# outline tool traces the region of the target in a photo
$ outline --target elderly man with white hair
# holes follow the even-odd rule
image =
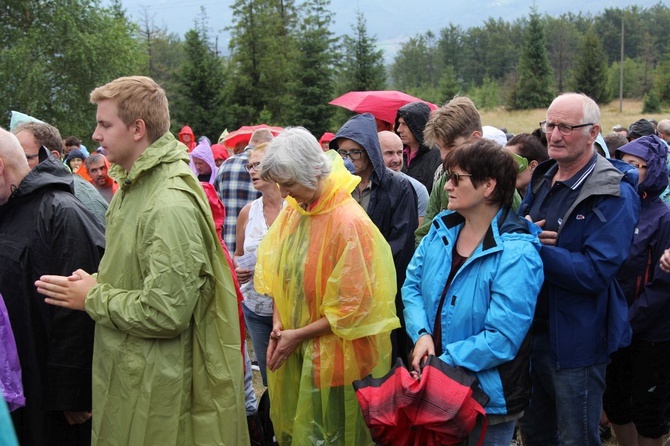
[[[31,170],[25,153],[16,136],[0,128],[0,291],[5,301],[14,333],[21,366],[26,406],[11,413],[20,445],[88,445],[91,437],[91,371],[94,322],[85,313],[49,306],[35,289],[34,282],[43,274],[69,275],[78,268],[96,271],[105,246],[103,226],[73,194],[73,177],[66,167],[45,149],[41,149],[44,160]]]
[[[627,300],[614,278],[628,255],[639,215],[640,202],[635,189],[637,174],[630,165],[614,164],[596,152],[593,146],[600,131],[600,110],[592,99],[582,94],[568,93],[556,97],[549,107],[540,128],[547,135],[549,159],[535,169],[519,214],[537,223],[542,229],[539,239],[543,245],[540,253],[543,263],[545,280],[539,296],[533,322],[533,338],[531,358],[533,391],[529,408],[520,422],[525,445],[600,445],[599,429],[606,368],[611,353],[631,342]]]

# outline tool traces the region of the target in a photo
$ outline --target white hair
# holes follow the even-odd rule
[[[331,170],[331,165],[316,138],[303,127],[288,127],[269,143],[262,162],[260,175],[263,180],[281,183],[291,183],[296,182],[312,190],[316,189],[320,178],[327,176]]]
[[[564,93],[558,96],[559,98],[566,96],[581,98],[583,113],[583,124],[590,123],[599,125],[601,113],[597,104],[593,99],[586,95],[582,93],[576,93],[573,92],[569,93]],[[588,128],[583,131],[587,132]]]

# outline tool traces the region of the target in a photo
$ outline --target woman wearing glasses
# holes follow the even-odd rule
[[[435,355],[448,364],[465,369],[477,377],[481,388],[491,398],[486,407],[488,427],[484,445],[510,445],[516,421],[522,415],[530,396],[529,355],[529,341],[527,336],[535,309],[536,299],[543,281],[543,270],[539,253],[538,226],[517,216],[511,208],[518,166],[511,154],[494,142],[483,139],[462,146],[447,155],[444,162],[444,169],[447,180],[444,187],[449,195],[448,209],[435,217],[430,231],[419,245],[407,271],[407,277],[402,290],[407,331],[415,344],[411,359],[411,368],[418,373],[426,355]],[[469,437],[470,444],[476,444],[482,427],[478,425]]]
[[[247,328],[250,334],[264,385],[267,386],[266,363],[266,354],[272,327],[273,304],[271,297],[256,292],[253,279],[254,268],[257,248],[285,204],[276,182],[262,180],[260,176],[260,166],[268,144],[263,142],[250,151],[248,163],[244,167],[248,171],[255,189],[262,193],[261,197],[244,206],[238,216],[236,230],[236,249],[234,257],[236,264],[236,272],[244,298],[242,307]]]
[[[288,128],[270,143],[262,162],[261,178],[267,181],[276,181],[287,204],[259,246],[254,278],[257,292],[272,296],[274,303],[273,327],[267,354],[268,379],[272,421],[279,445],[373,445],[351,383],[370,374],[380,377],[390,369],[391,351],[390,332],[400,324],[395,314],[396,286],[392,254],[389,245],[358,203],[351,196],[351,192],[360,180],[345,169],[341,157],[334,151],[323,152],[316,138],[303,128]]]

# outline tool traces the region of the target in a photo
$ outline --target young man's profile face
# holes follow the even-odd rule
[[[118,117],[118,108],[116,102],[109,99],[99,101],[96,115],[97,125],[92,137],[106,151],[108,160],[113,163],[121,165],[124,169],[129,170],[138,155],[136,152],[136,145],[133,136],[133,126],[129,127]]]
[[[458,136],[452,141],[448,143],[444,142],[437,143],[440,149],[441,154],[441,158],[444,162],[444,160],[448,153],[449,153],[458,147],[469,141],[469,139],[463,136]]]

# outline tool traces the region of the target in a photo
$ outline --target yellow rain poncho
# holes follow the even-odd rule
[[[345,169],[339,156],[331,157],[333,168],[329,176],[325,177],[321,196],[313,208],[305,212],[291,196],[287,198],[288,205],[273,224],[258,249],[259,256],[254,278],[257,291],[272,296],[285,330],[303,327],[324,317],[328,320],[333,333],[303,342],[276,372],[268,372],[271,412],[275,433],[280,445],[367,445],[372,443],[351,383],[370,374],[381,376],[389,371],[391,363],[390,331],[400,325],[395,313],[396,280],[392,255],[389,245],[361,207],[351,197],[350,192],[360,180]]]

